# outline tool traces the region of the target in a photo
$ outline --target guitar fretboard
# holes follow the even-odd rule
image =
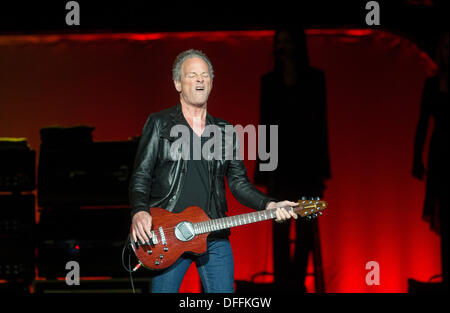
[[[193,224],[194,230],[197,235],[230,228],[233,227],[254,223],[276,218],[276,209],[271,209],[269,210],[257,211],[255,212],[227,217],[201,222]],[[291,207],[285,207],[288,211],[294,209]]]

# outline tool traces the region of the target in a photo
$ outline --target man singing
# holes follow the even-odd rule
[[[225,176],[232,193],[240,203],[255,210],[260,210],[276,208],[276,221],[280,222],[292,217],[297,218],[296,214],[280,207],[298,204],[288,201],[277,202],[256,189],[249,180],[243,161],[238,158],[215,158],[211,159],[203,157],[202,148],[208,139],[204,131],[206,127],[216,127],[225,134],[225,127],[231,124],[207,114],[207,100],[212,89],[214,72],[211,62],[205,54],[200,51],[191,49],[180,53],[174,61],[172,72],[175,87],[180,96],[178,104],[159,112],[150,114],[143,129],[137,152],[133,173],[130,182],[130,202],[132,211],[131,240],[149,243],[151,236],[152,218],[148,210],[152,207],[159,207],[175,213],[180,212],[190,206],[199,206],[212,219],[224,217],[227,210],[225,191]],[[184,254],[172,266],[156,273],[152,280],[152,293],[169,293],[178,292],[185,274],[192,262],[196,264],[205,292],[214,293],[224,292],[229,293],[234,292],[234,262],[229,237],[230,231],[215,231],[208,236],[206,252],[198,256]],[[171,147],[177,139],[171,135],[172,128],[181,125],[186,126],[192,139],[188,148],[190,158],[173,159]],[[233,148],[234,152],[239,150],[238,142]]]

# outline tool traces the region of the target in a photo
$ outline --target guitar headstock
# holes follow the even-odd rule
[[[294,211],[299,215],[310,219],[315,218],[318,216],[322,215],[322,211],[326,209],[327,207],[327,202],[322,200],[319,199],[321,198],[315,198],[315,200],[305,200],[307,199],[298,200],[298,206],[294,207]]]

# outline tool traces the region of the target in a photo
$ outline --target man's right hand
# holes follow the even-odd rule
[[[135,213],[132,219],[131,230],[131,237],[134,242],[138,240],[142,243],[146,243],[150,242],[151,235],[152,219],[151,215],[148,212],[142,211]]]

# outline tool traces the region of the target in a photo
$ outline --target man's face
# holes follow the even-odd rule
[[[182,64],[181,71],[181,81],[174,81],[175,87],[180,94],[180,100],[184,103],[197,106],[201,106],[206,103],[212,88],[212,79],[210,76],[209,69],[207,63],[201,58],[194,57],[188,59]]]

